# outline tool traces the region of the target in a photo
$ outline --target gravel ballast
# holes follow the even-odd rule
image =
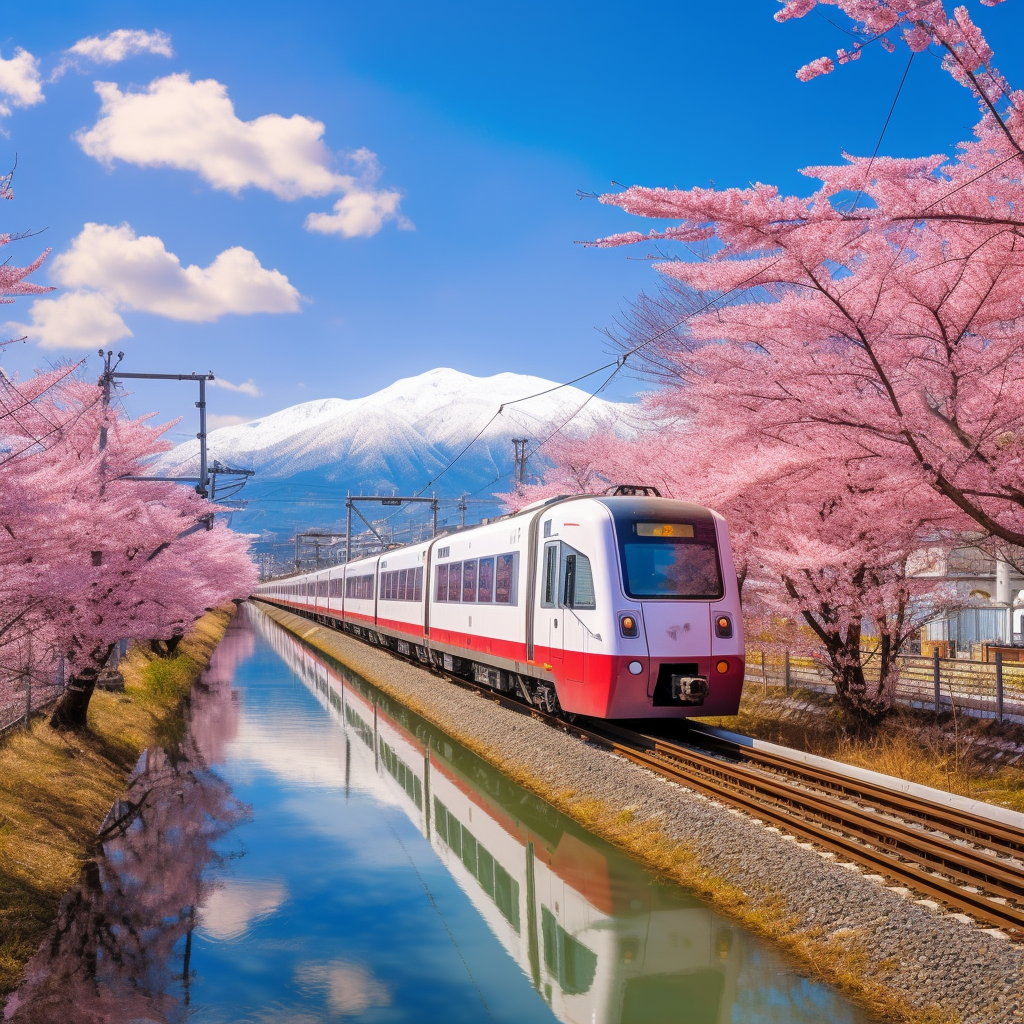
[[[778,941],[806,967],[892,1020],[961,1020],[967,1024],[1024,1022],[1024,948],[996,932],[878,877],[866,874],[753,818],[664,779],[624,759],[446,681],[419,666],[286,611],[258,602],[257,607],[303,640],[341,662],[478,753],[501,770],[653,868],[672,875],[742,923]]]

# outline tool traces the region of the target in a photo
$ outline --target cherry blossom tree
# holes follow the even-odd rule
[[[1005,545],[1023,545],[1024,357],[1021,296],[1024,292],[1024,220],[1024,94],[1012,90],[992,64],[992,52],[963,7],[950,18],[937,1],[891,5],[877,0],[836,0],[854,20],[858,46],[839,60],[853,59],[870,40],[893,46],[895,36],[916,52],[933,45],[945,53],[944,66],[954,79],[974,92],[983,113],[972,140],[960,146],[956,155],[905,159],[848,157],[842,165],[807,168],[804,173],[822,183],[810,196],[786,196],[768,184],[739,189],[631,188],[599,198],[636,215],[676,222],[667,228],[616,235],[593,244],[604,246],[676,241],[704,248],[703,259],[656,256],[656,270],[686,290],[691,300],[677,330],[632,336],[638,359],[671,376],[671,387],[698,386],[725,416],[753,417],[778,443],[812,452],[833,449],[839,436],[886,464],[893,476],[922,480],[976,526]],[[794,0],[780,11],[780,19],[805,15],[815,0]],[[801,71],[802,79],[830,70],[832,61],[816,61]]]
[[[161,641],[169,648],[203,612],[232,598],[247,597],[257,577],[246,538],[213,521],[217,509],[183,486],[168,482],[135,480],[151,457],[171,446],[161,437],[166,429],[114,414],[104,405],[102,388],[81,382],[76,363],[18,381],[0,371],[0,574],[0,650],[24,647],[29,641],[63,655],[72,676],[51,722],[58,728],[83,728],[97,676],[119,640]],[[26,280],[46,259],[46,251],[26,267],[0,266],[0,302],[52,290]],[[0,199],[12,197],[10,174],[0,180]],[[106,429],[107,444],[100,446],[101,427]],[[2,235],[0,246],[10,243],[12,236]]]
[[[188,489],[173,483],[132,481],[124,478],[143,474],[145,460],[168,447],[159,430],[140,420],[109,416],[99,387],[67,379],[28,404],[22,415],[2,417],[0,425],[12,449],[22,448],[25,453],[0,465],[0,486],[9,497],[0,511],[0,606],[8,640],[30,633],[36,643],[64,655],[71,674],[68,690],[53,717],[54,726],[82,728],[96,677],[119,639],[153,640],[181,634],[206,610],[232,598],[247,596],[255,580],[255,568],[247,553],[248,539],[211,520],[217,509]],[[44,447],[37,442],[41,422],[58,426],[59,440]],[[98,443],[101,422],[108,424],[108,445],[101,451]]]
[[[644,411],[629,431],[604,430],[588,438],[559,438],[546,451],[554,465],[542,484],[505,496],[512,508],[554,494],[602,492],[611,482],[654,484],[663,495],[710,506],[727,518],[742,596],[748,647],[774,650],[782,647],[817,658],[832,676],[838,703],[853,721],[866,725],[884,716],[892,707],[899,654],[930,608],[922,599],[932,581],[914,576],[911,569],[926,534],[934,548],[948,542],[950,521],[943,501],[929,486],[912,477],[894,478],[880,459],[856,458],[852,451],[815,451],[777,443],[749,418],[724,419],[698,388],[663,389],[645,396]],[[876,642],[870,651],[863,651],[865,623]]]

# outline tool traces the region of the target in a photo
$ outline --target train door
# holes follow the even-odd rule
[[[558,541],[544,541],[538,567],[539,575],[538,598],[534,624],[535,645],[543,651],[543,656],[539,650],[535,656],[537,661],[549,661],[560,666],[563,658],[564,615],[559,603],[560,545]]]
[[[561,626],[563,649],[563,661],[566,680],[585,682],[591,632],[586,620],[595,609],[595,591],[590,559],[583,553],[563,542],[560,548],[559,571],[559,601],[563,615]]]

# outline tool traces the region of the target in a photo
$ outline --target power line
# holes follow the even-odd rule
[[[876,158],[892,116],[895,109],[914,58],[916,54],[912,51],[888,113],[868,165],[865,175],[864,182],[849,212],[854,212],[869,182],[869,178],[873,164]]]

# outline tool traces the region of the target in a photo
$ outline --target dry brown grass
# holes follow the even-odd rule
[[[938,1007],[914,1008],[894,995],[876,971],[859,933],[825,936],[813,930],[798,930],[792,917],[786,915],[779,899],[772,892],[747,893],[715,872],[713,865],[703,863],[696,850],[666,835],[654,822],[638,820],[632,810],[612,806],[568,788],[554,789],[521,762],[497,754],[474,737],[439,719],[435,706],[396,689],[362,663],[357,669],[369,682],[445,732],[527,790],[535,794],[661,876],[685,886],[713,908],[753,932],[776,943],[799,969],[832,985],[878,1020],[898,1024],[956,1024],[958,1019]],[[298,633],[309,644],[338,659],[344,650],[344,644],[333,644],[330,631],[291,614],[261,603],[260,608],[286,628]]]
[[[122,694],[95,692],[89,706],[89,731],[78,735],[54,732],[40,716],[29,730],[17,731],[0,742],[0,994],[10,992],[20,980],[21,971],[55,917],[61,899],[74,883],[97,831],[111,804],[123,790],[125,779],[143,749],[172,732],[183,718],[178,709],[225,631],[235,608],[229,605],[203,616],[172,659],[159,660],[139,646],[121,663],[127,690]]]
[[[987,740],[1006,739],[1020,744],[1024,737],[1024,728],[947,712],[938,717],[927,711],[898,710],[869,735],[851,731],[826,696],[800,690],[795,696],[818,710],[794,711],[781,700],[786,696],[781,689],[769,689],[767,696],[759,686],[746,689],[737,716],[703,719],[702,722],[925,785],[1024,812],[1024,768],[995,765],[983,755]]]

